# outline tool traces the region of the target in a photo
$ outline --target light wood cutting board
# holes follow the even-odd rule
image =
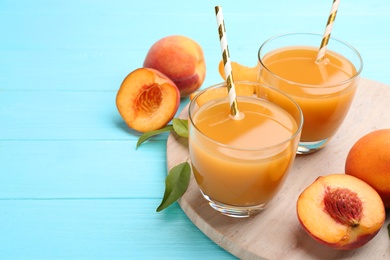
[[[366,79],[361,79],[358,88],[354,101],[345,121],[334,137],[325,148],[314,154],[297,156],[293,167],[283,187],[279,193],[263,212],[253,217],[242,219],[229,218],[213,210],[202,196],[192,175],[190,184],[186,192],[179,201],[180,206],[194,224],[211,239],[217,244],[234,255],[242,259],[366,259],[390,259],[390,240],[387,229],[390,219],[388,210],[386,221],[379,233],[367,244],[361,248],[350,251],[338,251],[320,244],[307,235],[298,222],[295,206],[299,194],[319,176],[334,173],[344,173],[345,160],[349,150],[356,141],[364,135],[377,129],[390,128],[390,86]],[[180,163],[189,160],[187,138],[182,138],[171,132],[167,141],[167,158],[168,170]],[[179,117],[186,119],[188,115],[186,106]]]

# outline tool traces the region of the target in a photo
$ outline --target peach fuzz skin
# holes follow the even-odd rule
[[[204,81],[206,72],[206,67],[203,50],[199,44],[193,40],[187,37],[179,35],[175,35],[162,38],[152,45],[145,58],[143,66],[147,68],[153,68],[163,73],[173,81],[179,89],[181,97],[186,97],[200,88]]]
[[[379,195],[373,188],[363,181],[355,177],[344,174],[331,174],[326,176],[322,176],[318,178],[301,193],[297,201],[297,213],[298,219],[303,228],[313,239],[322,244],[335,249],[342,250],[350,250],[359,248],[366,244],[375,237],[383,225],[386,217],[385,209],[382,201]],[[339,191],[339,195],[333,195]]]
[[[128,126],[133,129],[140,132],[146,132],[159,129],[166,125],[175,115],[179,107],[180,101],[180,93],[174,82],[160,72],[156,70],[148,68],[139,68],[130,73],[123,81],[117,94],[116,101],[117,108],[120,114]]]
[[[359,139],[352,147],[349,152],[346,160],[345,169],[345,173],[356,177],[366,182],[374,188],[378,192],[382,199],[386,208],[390,210],[390,129],[380,129],[367,134]]]

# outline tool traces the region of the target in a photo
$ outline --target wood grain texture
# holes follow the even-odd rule
[[[1,225],[0,244],[0,260],[26,259],[178,259],[178,252],[192,252],[191,257],[199,259],[215,259],[215,252],[220,251],[218,255],[223,258],[229,258],[230,254],[211,241],[204,235],[186,218],[182,218],[183,213],[179,205],[174,205],[161,214],[156,214],[155,210],[161,199],[133,198],[131,199],[34,199],[0,200],[0,221]],[[161,243],[154,243],[155,239]],[[161,242],[168,240],[172,242]]]
[[[69,140],[43,140],[25,141],[9,141],[0,143],[1,172],[0,177],[0,199],[84,199],[89,199],[160,198],[164,192],[165,166],[165,157],[166,141],[150,142],[135,151],[135,141],[113,140]],[[144,188],[149,186],[155,187],[146,192]],[[156,172],[155,168],[163,168],[163,172]],[[134,167],[138,164],[143,165],[142,169]],[[150,163],[151,158],[153,158],[153,163]]]
[[[371,80],[361,79],[354,102],[346,119],[336,135],[323,150],[313,154],[304,156],[298,156],[284,186],[265,211],[256,216],[245,219],[236,219],[227,217],[214,211],[207,203],[200,193],[193,176],[188,189],[180,200],[180,205],[194,224],[215,242],[239,258],[246,259],[262,258],[267,259],[366,259],[370,258],[381,259],[390,259],[390,242],[386,227],[390,220],[388,216],[385,224],[376,237],[363,247],[353,251],[339,251],[327,248],[310,238],[301,227],[296,216],[295,206],[299,194],[319,176],[334,173],[344,173],[344,166],[347,153],[354,143],[363,135],[374,130],[384,128],[390,128],[390,88],[385,85]],[[167,161],[169,169],[178,163],[188,160],[188,140],[171,133],[167,142]],[[185,109],[182,114],[183,119],[187,116]]]

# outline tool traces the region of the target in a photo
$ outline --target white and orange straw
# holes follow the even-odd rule
[[[318,52],[316,61],[320,63],[323,59],[325,55],[327,47],[333,26],[336,16],[340,0],[334,0],[332,6],[330,13],[325,30],[321,44]]]
[[[227,41],[226,31],[224,21],[223,14],[221,6],[215,6],[215,10],[217,21],[219,36],[221,48],[224,67],[224,72],[226,76],[226,81],[228,89],[228,93],[230,105],[231,113],[234,118],[238,118],[239,114],[236,97],[236,94],[234,82],[232,70],[229,51]]]

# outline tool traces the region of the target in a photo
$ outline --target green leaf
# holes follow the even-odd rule
[[[179,164],[172,168],[167,176],[165,180],[165,189],[164,196],[161,203],[156,210],[158,212],[162,211],[173,203],[182,196],[185,192],[187,188],[189,183],[191,170],[188,161],[183,163]]]
[[[180,136],[184,137],[188,137],[188,120],[184,119],[182,119],[174,118],[172,124],[173,122],[173,128],[176,133]]]
[[[166,125],[166,126],[160,129],[153,131],[146,132],[141,135],[138,140],[136,147],[137,148],[143,143],[151,137],[162,133],[165,132],[169,132],[173,130],[174,129],[172,125]]]

